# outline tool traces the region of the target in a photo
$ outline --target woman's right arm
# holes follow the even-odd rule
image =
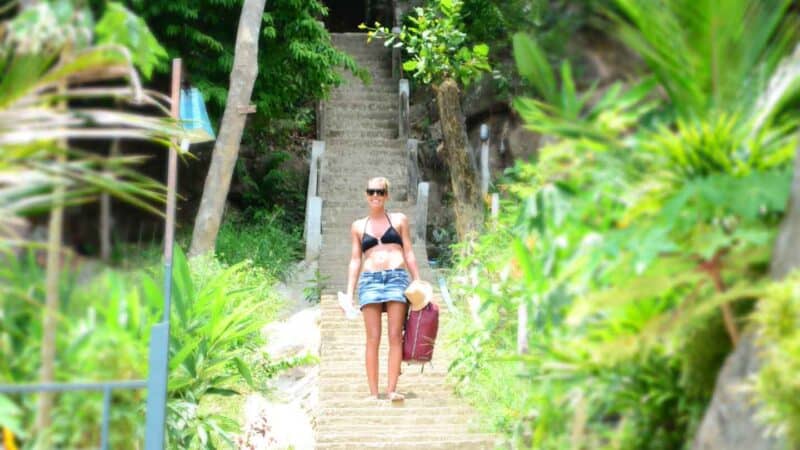
[[[361,255],[360,238],[357,225],[358,221],[354,221],[351,227],[350,233],[351,235],[351,255],[348,267],[347,289],[346,293],[352,301],[357,281],[361,266]]]

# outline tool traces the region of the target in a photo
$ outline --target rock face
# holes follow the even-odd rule
[[[765,428],[754,421],[756,408],[750,395],[742,386],[758,369],[759,365],[753,334],[749,333],[742,337],[735,350],[727,359],[718,377],[713,400],[706,413],[693,443],[694,450],[777,450],[785,448],[785,444],[776,439],[767,437]]]

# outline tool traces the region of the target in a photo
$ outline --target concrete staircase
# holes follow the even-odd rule
[[[446,371],[451,359],[440,346],[435,352],[433,365],[420,374],[417,366],[403,367],[397,390],[407,396],[404,402],[394,404],[385,399],[388,345],[386,314],[383,318],[383,333],[379,357],[379,388],[383,393],[381,400],[369,400],[364,363],[365,336],[363,320],[346,320],[337,306],[335,291],[345,290],[351,242],[349,228],[352,221],[367,214],[364,192],[368,178],[385,175],[391,183],[388,211],[406,213],[414,227],[414,204],[408,201],[408,180],[405,143],[397,139],[398,84],[392,80],[390,52],[377,42],[366,46],[365,33],[332,34],[335,45],[355,57],[361,66],[370,69],[373,83],[365,86],[360,80],[348,75],[346,84],[337,89],[325,106],[325,148],[319,191],[323,200],[322,223],[322,244],[318,267],[323,280],[319,390],[319,408],[316,420],[317,449],[493,449],[493,437],[471,431],[470,423],[475,415],[465,404],[454,396],[446,378]],[[424,242],[414,242],[414,249],[423,280],[435,281],[428,265]],[[449,316],[441,301],[442,309],[440,320],[444,323]]]

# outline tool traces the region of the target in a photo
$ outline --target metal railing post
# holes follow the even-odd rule
[[[146,417],[145,426],[145,450],[164,450],[167,391],[168,364],[169,330],[167,324],[162,322],[152,326],[149,350],[149,371],[147,385]]]
[[[110,413],[111,393],[111,389],[109,386],[105,386],[103,390],[103,407],[102,411],[101,434],[101,444],[100,446],[101,450],[108,450],[109,446],[109,431]]]
[[[398,137],[401,139],[408,139],[410,132],[409,102],[410,92],[409,81],[406,79],[399,79],[399,104],[398,108],[399,112],[398,119]]]
[[[418,140],[414,139],[409,139],[406,141],[407,157],[408,183],[408,196],[410,201],[416,201],[418,197],[418,192],[413,187],[418,186],[420,178],[418,160]]]
[[[319,187],[321,180],[321,159],[325,151],[325,142],[320,140],[316,140],[312,142],[309,170],[309,179],[307,191],[306,212],[303,237],[306,239],[308,249],[310,231],[312,216],[312,199],[318,196],[319,192]]]
[[[418,184],[418,189],[415,216],[415,227],[414,240],[417,242],[426,242],[427,221],[429,188],[429,182],[422,182]]]
[[[490,173],[489,172],[489,128],[487,124],[481,124],[480,129],[480,136],[481,144],[480,159],[481,181],[481,193],[485,197],[488,193]]]
[[[398,47],[392,47],[392,54],[391,58],[392,62],[392,76],[395,81],[402,79],[403,75],[402,61],[401,54],[401,49]],[[391,30],[392,34],[397,35],[401,32],[401,28],[398,26],[394,26]]]

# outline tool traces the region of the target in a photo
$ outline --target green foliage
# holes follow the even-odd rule
[[[75,7],[68,1],[40,2],[11,19],[0,23],[0,74],[0,168],[4,181],[0,189],[0,226],[4,240],[10,235],[5,222],[19,216],[39,214],[52,208],[54,203],[53,192],[56,186],[64,186],[63,202],[67,204],[89,202],[100,192],[106,192],[118,199],[158,214],[160,210],[152,205],[163,200],[164,189],[159,183],[132,170],[131,166],[142,161],[135,155],[105,158],[64,146],[77,140],[111,138],[124,129],[127,137],[171,145],[171,137],[179,134],[179,129],[164,118],[150,114],[123,112],[96,105],[107,100],[156,102],[147,92],[134,99],[136,73],[126,49],[120,46],[102,45],[92,41],[92,16],[87,10]],[[68,108],[58,109],[59,102],[69,104]],[[90,91],[85,88],[88,84],[95,85]],[[61,157],[69,158],[69,163],[62,162]]]
[[[269,278],[262,270],[250,273],[253,269],[247,261],[229,267],[221,266],[210,257],[202,257],[192,263],[198,268],[192,275],[184,255],[179,251],[175,254],[174,273],[175,287],[173,297],[174,307],[171,323],[170,368],[169,389],[170,401],[169,438],[172,446],[179,448],[214,448],[210,435],[218,435],[229,445],[233,445],[231,433],[238,431],[237,419],[204,412],[199,408],[200,402],[209,396],[230,396],[240,394],[236,390],[237,383],[242,381],[255,388],[247,357],[256,352],[263,341],[260,330],[277,311],[276,297],[269,294]],[[145,280],[144,285],[156,285],[154,280]]]
[[[424,83],[437,85],[447,78],[452,78],[465,87],[481,76],[483,72],[491,70],[488,60],[489,48],[486,44],[476,44],[470,47],[466,35],[461,15],[462,0],[436,0],[430,2],[429,6],[414,8],[415,15],[407,17],[410,25],[402,27],[396,35],[376,21],[374,29],[362,24],[358,28],[368,30],[368,41],[376,37],[385,39],[385,46],[403,47],[410,58],[403,63],[403,70],[411,72],[413,77]]]
[[[757,80],[747,70],[727,87],[750,91],[746,98],[732,99],[723,91],[700,102],[694,97],[671,96],[669,105],[654,102],[658,90],[670,91],[656,68],[653,79],[578,93],[570,63],[563,62],[557,75],[533,38],[515,36],[515,55],[521,74],[529,80],[538,98],[517,98],[513,104],[529,128],[546,136],[535,162],[520,162],[507,173],[500,218],[476,242],[461,244],[451,290],[456,298],[468,298],[471,307],[450,334],[458,356],[450,370],[496,431],[503,431],[511,446],[548,449],[575,448],[656,449],[681,448],[688,442],[712,393],[715,375],[731,346],[718,308],[725,305],[733,309],[735,325],[741,328],[752,304],[769,290],[768,268],[774,234],[787,204],[797,121],[786,109],[791,102],[763,101],[773,67],[759,56]],[[796,364],[784,358],[779,369],[762,373],[761,396],[766,399],[765,418],[773,425],[787,431],[797,406],[789,373],[796,373]],[[713,17],[727,13],[724,23],[741,30],[760,11],[709,9]],[[527,310],[528,353],[516,354],[519,308]],[[678,0],[660,10],[650,3],[647,20],[662,20],[683,2]],[[792,86],[800,74],[791,70],[777,73],[777,86]],[[669,39],[689,42],[698,30],[675,27]],[[778,45],[758,55],[786,56],[785,47]],[[772,358],[797,350],[787,342]],[[792,89],[776,89],[777,96],[790,95]],[[784,308],[769,317],[791,314]],[[709,73],[697,75],[698,87]],[[712,70],[707,64],[694,70]]]
[[[149,79],[155,67],[163,63],[167,56],[166,50],[160,45],[142,18],[138,17],[120,3],[109,2],[103,15],[95,27],[98,44],[120,44],[129,49],[134,63],[141,71],[144,77]]]
[[[767,424],[773,433],[788,437],[791,447],[800,446],[800,387],[797,382],[797,374],[800,369],[800,311],[800,275],[796,272],[783,281],[770,286],[767,295],[759,304],[753,318],[758,330],[757,339],[761,368],[752,383],[751,388],[759,401],[759,417]]]
[[[321,294],[326,287],[330,277],[322,274],[318,269],[314,271],[314,276],[308,281],[306,286],[303,289],[303,296],[306,301],[313,304],[318,304],[321,299]]]
[[[229,266],[207,255],[187,262],[181,251],[176,249],[174,269],[173,310],[171,316],[169,411],[167,423],[170,448],[213,448],[220,443],[231,442],[231,433],[238,431],[237,417],[226,417],[202,407],[203,402],[226,402],[243,392],[263,388],[263,374],[253,374],[251,367],[269,366],[271,375],[300,361],[271,361],[258,350],[263,342],[260,331],[276,314],[282,303],[271,288],[275,280],[266,271],[246,262]],[[141,270],[130,273],[105,270],[98,274],[66,272],[62,281],[62,301],[59,319],[57,379],[63,381],[82,379],[112,380],[146,378],[149,328],[162,318],[161,270]],[[4,281],[0,295],[3,320],[0,330],[0,374],[3,380],[20,383],[35,381],[39,363],[44,274],[32,255],[20,261],[9,255],[0,275]],[[85,448],[98,445],[102,399],[100,395],[73,393],[59,395],[53,417],[53,443],[60,448]],[[112,400],[111,446],[123,448],[142,439],[145,391],[115,391]],[[0,397],[0,423],[21,424],[19,436],[29,436],[36,396]],[[35,444],[28,440],[25,449]]]
[[[288,221],[284,212],[277,209],[272,211],[260,210],[253,211],[250,215],[244,215],[238,214],[234,211],[229,212],[221,227],[217,239],[216,251],[219,259],[224,262],[231,264],[248,259],[252,261],[254,265],[263,269],[271,276],[277,278],[282,278],[286,276],[291,268],[291,264],[301,258],[302,246],[302,229]]]
[[[245,211],[245,215],[252,216],[263,210],[267,210],[277,207],[282,209],[281,215],[285,222],[299,224],[304,221],[305,199],[305,191],[307,187],[307,178],[302,177],[285,167],[284,163],[290,159],[291,155],[287,151],[277,150],[257,157],[255,161],[248,161],[242,158],[237,160],[236,171],[236,181],[242,185],[241,197],[237,199]]]
[[[732,114],[752,105],[763,92],[764,84],[797,39],[797,18],[787,12],[792,2],[788,0],[771,0],[760,2],[745,0],[726,0],[722,2],[681,0],[615,0],[606,13],[619,28],[614,33],[642,58],[656,77],[679,113],[683,115],[698,115],[714,110]],[[741,38],[745,32],[748,39]]]
[[[313,101],[326,95],[331,87],[340,84],[341,78],[335,70],[343,68],[364,77],[366,72],[358,69],[353,59],[333,47],[328,34],[317,18],[328,13],[321,1],[278,0],[266,2],[259,42],[258,61],[258,75],[253,92],[253,102],[257,107],[256,120],[260,122],[292,118],[298,108],[313,108]],[[180,0],[166,3],[143,0],[128,0],[127,4],[147,21],[171,57],[182,57],[188,77],[205,95],[212,117],[220,118],[225,103],[234,53],[237,26],[243,1],[239,0]],[[165,73],[169,68],[163,65],[160,70]]]

